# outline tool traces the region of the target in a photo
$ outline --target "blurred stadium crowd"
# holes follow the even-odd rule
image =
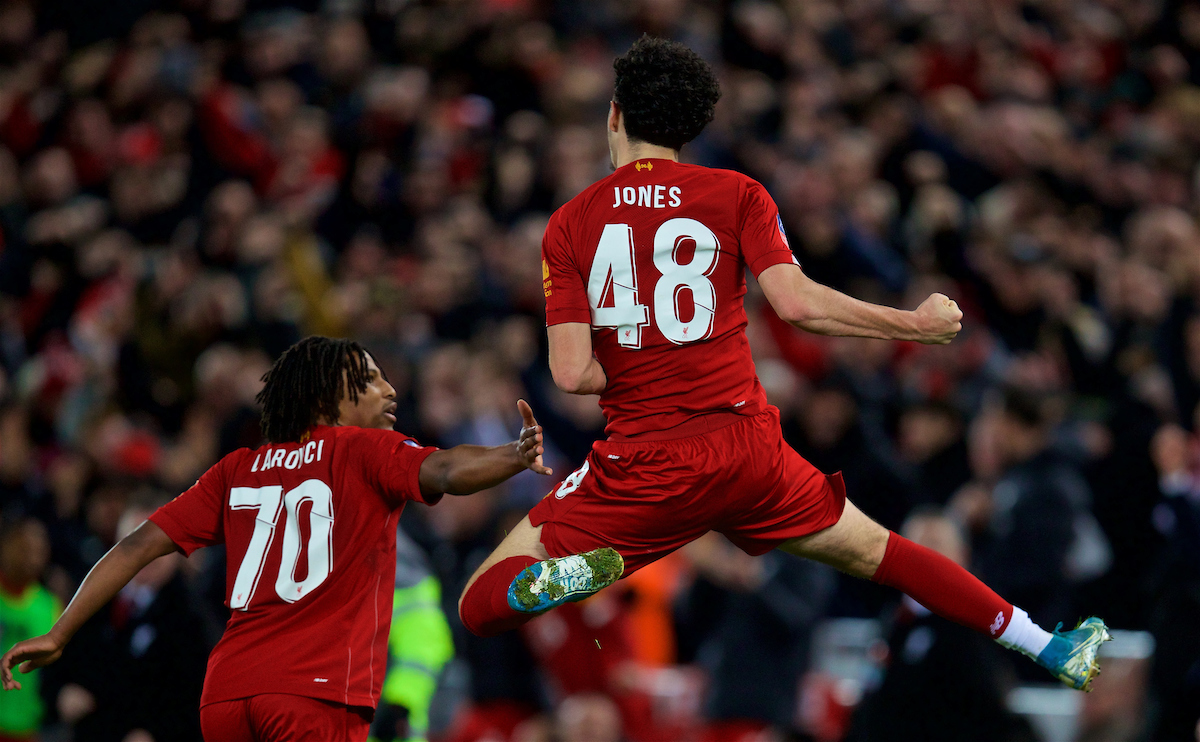
[[[603,126],[615,57],[644,31],[686,42],[717,66],[725,92],[715,120],[684,159],[750,173],[773,193],[799,260],[812,277],[863,298],[910,307],[935,289],[956,298],[967,314],[964,332],[947,348],[806,336],[781,323],[752,287],[746,301],[759,374],[794,446],[822,469],[844,471],[850,497],[875,518],[957,558],[1047,627],[1096,612],[1118,628],[1150,631],[1158,648],[1143,678],[1102,677],[1081,721],[1081,740],[1195,740],[1200,694],[1200,9],[1197,0],[591,0],[308,0],[4,0],[0,5],[0,615],[4,645],[41,630],[106,547],[227,452],[260,441],[253,398],[273,357],[305,334],[352,336],[367,345],[401,394],[398,429],[436,445],[507,442],[519,427],[514,400],[526,396],[549,433],[550,463],[561,478],[579,463],[604,426],[595,400],[558,394],[546,369],[538,252],[547,214],[610,170]],[[753,560],[711,536],[592,600],[538,619],[523,632],[485,641],[466,635],[454,606],[462,584],[490,547],[553,484],[528,472],[497,491],[405,511],[402,573],[393,643],[398,668],[415,668],[382,708],[377,735],[475,742],[648,742],[652,740],[1029,740],[1035,732],[1005,709],[1002,693],[1037,669],[879,589],[776,554]],[[195,707],[206,653],[222,623],[223,558],[212,553],[188,563],[164,558],[94,620],[32,694],[0,697],[0,739],[141,741],[198,740]],[[814,637],[828,617],[880,619],[873,678],[847,688],[809,666]]]

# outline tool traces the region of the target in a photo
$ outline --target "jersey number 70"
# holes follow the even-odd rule
[[[275,485],[260,487],[235,487],[231,489],[229,503],[232,510],[257,509],[252,536],[236,576],[229,604],[231,609],[247,611],[258,585],[282,511],[286,509],[283,531],[282,556],[275,585],[276,594],[287,603],[295,602],[315,589],[327,579],[332,567],[332,533],[333,521],[332,492],[327,484],[317,479],[309,479],[284,494],[281,486]],[[308,569],[304,580],[296,581],[294,577],[301,553],[301,531],[298,520],[300,508],[304,502],[311,502],[309,535],[307,543]]]
[[[716,304],[715,287],[708,277],[715,270],[720,252],[720,244],[715,234],[703,224],[690,218],[673,218],[663,223],[654,235],[653,263],[662,276],[652,288],[654,322],[667,340],[678,345],[706,339],[713,329]],[[593,327],[616,329],[619,346],[636,349],[642,346],[641,330],[650,323],[648,307],[640,302],[634,250],[633,230],[628,224],[609,224],[604,227],[592,264],[587,289]],[[680,316],[680,294],[685,288],[690,290],[694,309],[691,319],[684,321]],[[695,241],[695,253],[685,265],[678,262],[679,247],[687,240]],[[602,306],[607,296],[611,298],[611,306]]]

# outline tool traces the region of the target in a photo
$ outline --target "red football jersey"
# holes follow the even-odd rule
[[[775,204],[760,183],[739,173],[648,158],[625,165],[579,194],[552,215],[543,238],[543,281],[548,325],[579,321],[591,325],[594,352],[609,381],[600,399],[610,436],[627,437],[672,429],[718,411],[752,416],[766,408],[765,395],[757,379],[744,327],[745,267],[758,274],[775,263],[795,263]]]
[[[438,498],[422,499],[417,478],[422,461],[434,451],[397,432],[362,428],[318,426],[304,443],[275,444],[232,452],[207,471],[192,487],[150,517],[189,556],[196,548],[225,543],[227,559],[227,602],[232,614],[222,638],[210,655],[201,705],[266,693],[294,694],[359,706],[376,706],[384,677],[394,589],[396,534],[399,515],[405,501],[435,502]]]

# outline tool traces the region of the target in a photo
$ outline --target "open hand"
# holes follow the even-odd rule
[[[63,646],[48,634],[19,642],[7,651],[0,660],[0,683],[4,690],[21,690],[21,683],[14,679],[13,666],[19,666],[20,673],[27,673],[52,663],[61,656]]]
[[[948,344],[962,328],[961,321],[964,315],[956,303],[943,294],[933,293],[913,312],[917,319],[918,335],[913,339],[925,344]]]
[[[524,399],[518,399],[517,405],[523,420],[523,426],[517,443],[519,456],[526,467],[540,474],[551,475],[552,470],[544,466],[542,456],[544,452],[542,430],[534,418],[531,407]]]

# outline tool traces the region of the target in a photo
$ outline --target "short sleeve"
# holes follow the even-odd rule
[[[791,250],[777,206],[761,184],[750,180],[744,192],[740,209],[741,225],[741,246],[746,264],[756,277],[765,269],[777,264],[788,263],[799,265]]]
[[[391,507],[398,507],[411,500],[432,505],[439,501],[443,495],[423,496],[420,489],[419,474],[421,465],[427,457],[439,449],[420,445],[416,440],[395,431],[358,428],[346,442],[353,447],[363,468],[364,479],[380,493]]]
[[[184,554],[189,556],[197,549],[217,544],[224,543],[224,513],[227,499],[223,472],[224,466],[230,457],[237,456],[240,452],[234,452],[225,457],[201,476],[194,485],[151,515],[149,520],[159,526]]]
[[[546,301],[546,321],[548,326],[572,322],[591,323],[591,314],[582,273],[576,261],[574,247],[570,242],[564,225],[563,210],[561,209],[551,217],[543,237],[542,248],[542,262],[543,290]]]

